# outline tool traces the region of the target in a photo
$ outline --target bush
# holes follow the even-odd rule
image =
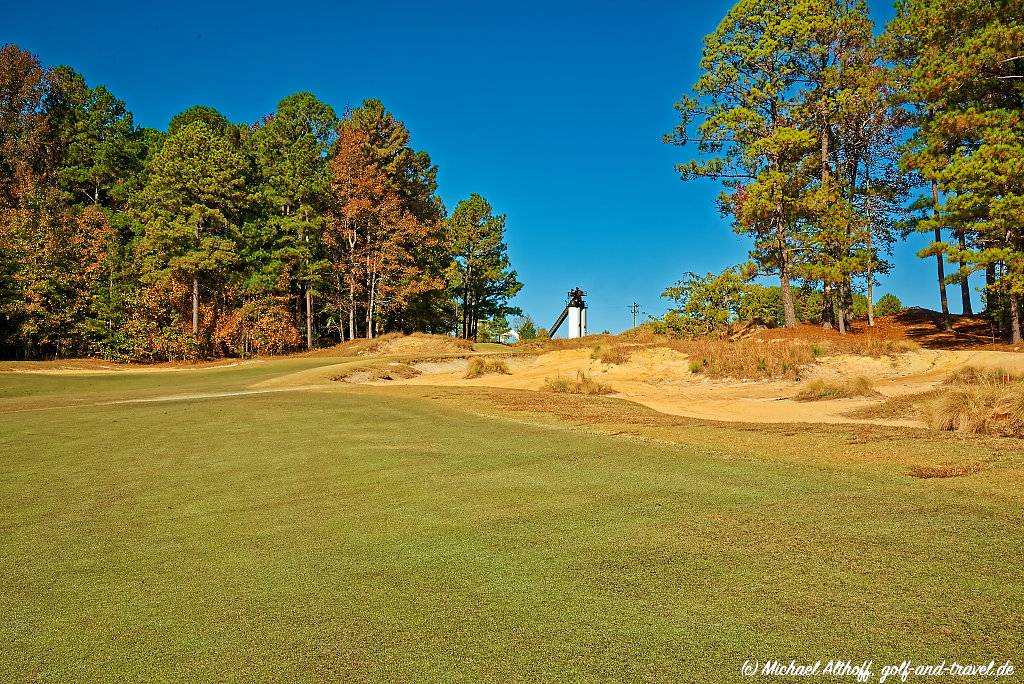
[[[529,316],[523,316],[518,319],[513,321],[513,329],[517,332],[520,341],[530,341],[538,338],[539,332],[533,319]]]
[[[469,361],[465,378],[472,379],[491,374],[512,374],[505,362],[498,359],[487,359],[476,357]]]
[[[560,376],[545,379],[543,390],[551,392],[585,395],[606,395],[615,392],[611,387],[598,382],[579,370],[576,381]]]
[[[885,294],[876,302],[873,313],[877,316],[888,316],[897,314],[903,311],[904,308],[899,298],[891,294]]]
[[[794,398],[798,401],[812,401],[859,397],[875,397],[880,395],[874,388],[874,383],[867,377],[857,377],[838,381],[831,381],[820,379],[812,381],[805,387],[800,390]]]

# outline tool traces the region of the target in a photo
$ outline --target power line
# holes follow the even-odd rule
[[[633,325],[634,329],[637,325],[637,317],[639,309],[639,303],[633,302],[628,308],[632,311]]]

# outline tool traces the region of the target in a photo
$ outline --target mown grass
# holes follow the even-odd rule
[[[1024,515],[1010,485],[998,496],[993,485],[1020,474],[1006,468],[963,478],[921,480],[881,461],[870,469],[847,465],[853,449],[835,432],[782,434],[700,426],[686,444],[602,435],[568,424],[535,425],[463,408],[457,392],[425,388],[363,388],[338,383],[317,391],[100,405],[97,401],[158,398],[190,392],[243,390],[274,375],[308,367],[295,360],[225,370],[100,378],[0,375],[0,564],[5,586],[0,595],[0,679],[13,682],[232,681],[458,682],[734,681],[744,659],[844,657],[899,661],[1012,657],[1024,646],[1021,630]],[[547,406],[564,403],[567,421],[592,408],[615,422],[633,406],[609,398],[529,394]],[[906,441],[895,433],[874,438],[887,449],[956,454],[964,447]]]

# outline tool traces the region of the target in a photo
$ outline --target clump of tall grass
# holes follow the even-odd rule
[[[1024,438],[1024,381],[999,384],[963,384],[951,387],[922,407],[922,413],[929,427],[940,430]]]
[[[404,363],[388,363],[363,366],[354,366],[332,377],[333,381],[364,383],[368,382],[401,380],[413,378],[421,374],[419,369]]]
[[[810,345],[802,341],[746,339],[735,341],[707,337],[671,341],[668,346],[689,356],[689,368],[691,372],[705,375],[712,378],[759,379],[799,379],[802,367],[815,361],[815,356]]]
[[[580,370],[575,380],[559,376],[545,378],[543,390],[551,392],[584,395],[606,395],[615,392],[611,387],[595,380]]]
[[[960,477],[974,474],[981,471],[982,467],[981,464],[971,464],[967,465],[931,466],[915,466],[911,468],[909,474],[914,477],[925,479],[936,478],[943,478]]]
[[[880,395],[875,389],[873,381],[863,376],[836,381],[817,379],[810,382],[796,394],[795,399],[799,401],[813,401],[846,398],[863,397],[875,397]]]
[[[878,358],[885,356],[893,356],[921,349],[918,344],[909,340],[901,340],[883,339],[862,335],[849,334],[844,336],[839,336],[819,344],[820,351],[816,356],[828,354],[846,354]]]
[[[1004,368],[966,366],[953,372],[945,380],[943,384],[957,386],[969,385],[976,386],[998,386],[1007,385],[1024,381],[1024,374],[1014,373]]]
[[[623,345],[598,345],[593,348],[591,358],[600,362],[606,365],[612,365],[623,364],[629,361],[634,349]]]
[[[504,361],[497,359],[487,359],[476,357],[469,361],[465,378],[471,379],[493,374],[510,374],[511,372]]]

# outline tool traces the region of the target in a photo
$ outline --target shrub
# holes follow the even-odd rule
[[[465,378],[472,379],[491,374],[509,374],[511,373],[507,365],[504,361],[497,359],[487,359],[476,357],[469,361]]]
[[[811,401],[859,397],[875,397],[880,395],[874,388],[873,381],[863,376],[839,381],[831,381],[820,379],[812,381],[798,392],[794,399],[800,401]]]
[[[904,310],[902,303],[895,295],[889,294],[885,294],[876,302],[873,313],[877,316],[886,316],[898,314]]]
[[[560,376],[545,379],[543,390],[551,392],[585,395],[606,395],[615,392],[612,388],[595,380],[579,370],[576,381]]]

